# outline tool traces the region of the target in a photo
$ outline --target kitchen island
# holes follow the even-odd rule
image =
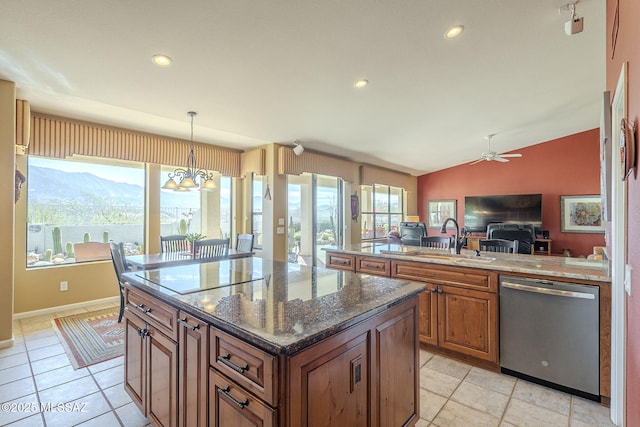
[[[341,426],[414,425],[418,419],[419,397],[418,356],[418,294],[425,289],[425,284],[405,279],[394,279],[272,261],[256,257],[127,273],[125,324],[125,388],[153,425],[188,425]]]
[[[420,324],[420,340],[430,351],[437,352],[492,370],[500,370],[500,322],[510,319],[500,319],[499,288],[500,280],[505,276],[549,282],[553,281],[599,287],[599,330],[593,332],[599,336],[599,394],[606,405],[610,394],[611,280],[608,261],[599,261],[576,258],[481,252],[463,250],[461,254],[453,254],[449,251],[377,242],[372,242],[337,248],[326,248],[326,265],[339,270],[374,274],[384,277],[399,278],[420,281],[427,285],[427,291],[419,295]]]

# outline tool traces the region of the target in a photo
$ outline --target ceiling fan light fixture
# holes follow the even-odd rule
[[[444,38],[447,39],[452,39],[458,37],[464,30],[464,26],[460,25],[455,25],[451,27],[444,33]]]
[[[152,56],[152,62],[156,65],[160,67],[167,67],[171,65],[172,63],[172,59],[168,56],[164,54],[156,54]]]

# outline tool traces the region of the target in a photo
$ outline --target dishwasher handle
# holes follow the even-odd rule
[[[501,286],[512,289],[534,293],[546,294],[550,295],[566,297],[586,299],[595,299],[595,295],[590,293],[579,292],[563,290],[552,289],[541,287],[508,282],[501,282]]]

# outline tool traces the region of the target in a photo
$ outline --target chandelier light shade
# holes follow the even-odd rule
[[[191,118],[191,144],[187,160],[186,168],[177,168],[168,174],[168,179],[161,189],[180,191],[189,191],[193,189],[204,191],[215,191],[217,187],[215,183],[213,174],[197,167],[195,152],[193,142],[193,126],[194,118],[198,113],[189,110],[188,114]],[[177,178],[180,182],[175,182]],[[200,183],[198,185],[198,179]]]

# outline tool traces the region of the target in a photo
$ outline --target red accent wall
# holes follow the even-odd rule
[[[632,278],[632,295],[626,298],[627,317],[626,338],[626,426],[640,426],[640,274],[640,195],[640,184],[636,167],[635,173],[628,178],[627,231],[627,261],[634,271]],[[628,90],[627,94],[628,110],[628,119],[638,126],[640,111],[640,50],[637,45],[640,38],[640,27],[637,22],[640,15],[640,3],[636,0],[607,0],[607,28],[606,33],[607,43],[606,87],[613,97],[623,62],[628,61]],[[615,52],[612,49],[612,34],[616,5],[619,5],[619,22]],[[636,151],[636,165],[638,160]]]
[[[543,230],[549,230],[552,241],[552,253],[561,254],[563,248],[570,248],[573,256],[586,255],[593,253],[593,246],[605,246],[604,234],[578,233],[562,233],[560,223],[561,216],[560,197],[564,195],[600,195],[599,160],[599,129],[594,129],[514,151],[523,154],[523,158],[516,158],[507,163],[495,162],[481,162],[475,165],[465,164],[428,174],[418,177],[418,214],[422,220],[426,220],[426,205],[428,200],[451,199],[457,200],[457,220],[461,227],[464,225],[464,196],[471,195],[532,194],[541,192],[543,208]],[[428,235],[439,235],[439,229],[429,228]]]

